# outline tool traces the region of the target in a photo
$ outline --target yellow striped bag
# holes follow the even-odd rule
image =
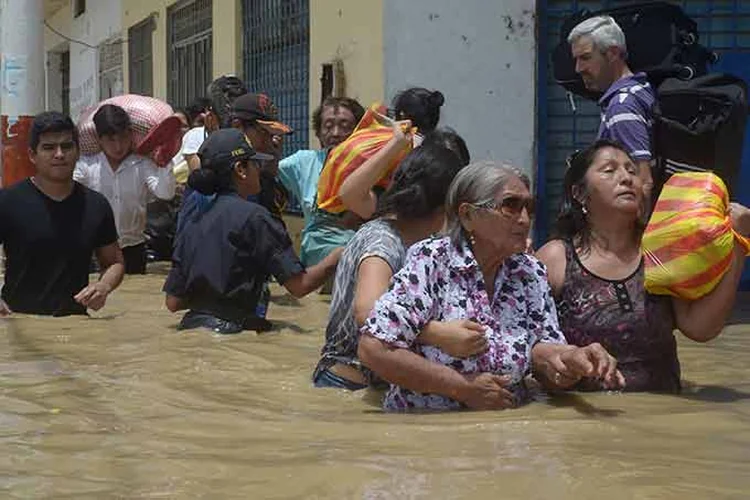
[[[349,138],[332,149],[327,158],[319,180],[317,198],[318,208],[327,212],[337,214],[346,210],[338,195],[341,186],[345,179],[356,169],[382,149],[393,137],[392,121],[385,116],[385,109],[382,105],[375,103],[368,109]],[[376,185],[384,189],[388,187],[393,173],[402,160],[412,150],[409,144],[397,157],[392,160]]]
[[[724,183],[719,177],[711,173],[679,173],[672,176],[666,183],[660,195],[643,237],[642,244],[645,260],[645,286],[647,291],[654,294],[669,295],[692,300],[700,298],[713,290],[730,267],[735,241],[739,241],[750,253],[750,241],[736,233],[732,228],[728,211],[729,201],[728,192]]]

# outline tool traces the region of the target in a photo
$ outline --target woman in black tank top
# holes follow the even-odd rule
[[[626,380],[626,390],[643,391],[678,392],[680,388],[680,369],[673,330],[678,328],[687,338],[704,343],[720,334],[733,305],[744,262],[744,252],[737,246],[730,269],[712,292],[700,299],[690,302],[672,297],[651,295],[644,289],[644,270],[641,248],[644,190],[635,163],[617,142],[599,141],[570,159],[565,179],[564,204],[557,222],[556,237],[539,250],[537,257],[548,266],[549,281],[557,303],[561,329],[569,343],[580,346],[598,342],[618,360],[618,366]],[[739,206],[732,214],[734,228],[743,234],[750,234],[750,210]],[[580,389],[597,390],[602,387],[595,379],[580,383]]]

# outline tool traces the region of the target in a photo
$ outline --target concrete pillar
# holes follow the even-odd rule
[[[45,85],[44,71],[43,18],[43,0],[0,0],[0,50],[2,54],[0,61],[0,102],[2,149],[2,185],[7,186],[33,175],[34,169],[28,157],[28,142],[30,126],[34,116],[43,110]]]

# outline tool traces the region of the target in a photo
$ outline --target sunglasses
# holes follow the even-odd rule
[[[533,217],[535,210],[535,203],[534,199],[530,197],[513,196],[509,196],[498,202],[489,202],[481,204],[475,206],[482,209],[494,211],[508,217],[516,217],[520,215],[525,208],[529,217]]]

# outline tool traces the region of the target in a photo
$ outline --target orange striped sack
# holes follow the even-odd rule
[[[735,241],[743,245],[746,251],[750,253],[750,241],[736,233],[732,228],[728,210],[729,198],[725,184],[719,177],[711,173],[679,173],[674,175],[665,183],[643,237],[642,244],[645,260],[645,286],[647,291],[654,294],[669,295],[692,300],[700,298],[713,290],[730,267]]]
[[[347,210],[339,198],[339,191],[344,180],[354,171],[384,147],[393,137],[392,120],[385,115],[385,108],[378,104],[373,104],[366,112],[349,138],[331,150],[326,160],[319,180],[317,198],[318,208],[327,212],[337,214]],[[391,161],[376,185],[383,188],[388,188],[393,173],[402,160],[411,150],[410,144],[395,158]]]

